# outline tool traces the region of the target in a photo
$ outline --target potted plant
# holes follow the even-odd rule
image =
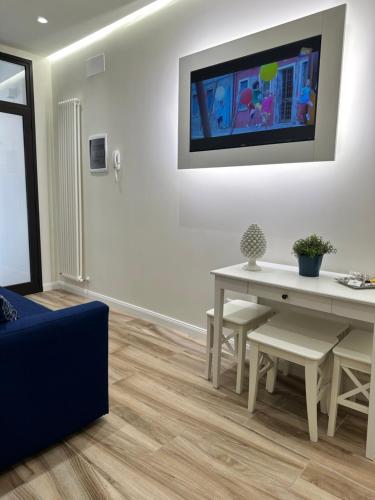
[[[306,238],[297,240],[293,246],[293,253],[298,258],[299,266],[299,274],[303,276],[314,277],[318,277],[323,257],[326,254],[332,254],[337,252],[337,249],[332,245],[330,241],[324,241],[322,237],[315,234],[312,234]]]

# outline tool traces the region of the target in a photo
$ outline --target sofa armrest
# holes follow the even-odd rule
[[[0,440],[1,444],[0,469],[59,440],[108,412],[108,307],[100,302],[93,302],[61,310],[48,312],[16,321],[0,334]]]

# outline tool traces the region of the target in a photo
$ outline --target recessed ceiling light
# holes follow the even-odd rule
[[[42,24],[44,24],[48,23],[48,21],[45,17],[41,16],[40,15],[37,19],[38,22]]]

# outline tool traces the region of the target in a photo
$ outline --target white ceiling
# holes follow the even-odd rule
[[[48,55],[111,23],[146,4],[152,0],[0,0],[0,43],[41,55]],[[48,24],[41,24],[37,22],[37,16],[44,16],[49,20]]]

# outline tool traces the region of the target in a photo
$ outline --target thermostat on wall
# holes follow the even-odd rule
[[[107,134],[99,134],[97,135],[93,135],[89,137],[89,147],[90,167],[90,171],[93,173],[103,172],[108,170],[107,163]]]

